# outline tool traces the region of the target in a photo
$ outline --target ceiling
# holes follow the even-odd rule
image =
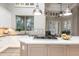
[[[56,12],[61,10],[60,5],[59,3],[45,3],[45,10],[53,11]],[[62,11],[64,11],[67,7],[68,5],[71,10],[73,8],[78,4],[74,3],[62,3]]]

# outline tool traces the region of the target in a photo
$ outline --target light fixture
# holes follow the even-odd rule
[[[60,9],[59,16],[63,16],[62,5],[62,3],[58,3],[60,4]]]
[[[67,3],[67,8],[64,13],[63,15],[66,16],[72,15],[72,13],[70,9],[69,10],[69,5]]]
[[[37,7],[33,10],[33,14],[36,15],[41,15],[42,13],[42,12],[39,8],[38,2],[36,6]]]
[[[66,4],[67,7],[65,11],[63,7],[66,7],[62,5],[65,5],[62,3],[58,3],[59,8],[60,7],[58,12],[53,11],[49,10],[45,10],[45,14],[46,16],[59,17],[72,15],[72,13],[70,9],[69,10],[69,6],[70,5]]]

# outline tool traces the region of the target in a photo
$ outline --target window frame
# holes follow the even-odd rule
[[[16,15],[15,18],[18,16],[20,17],[24,17],[24,30],[23,31],[33,31],[34,29],[34,16],[32,15]],[[26,17],[33,17],[33,29],[31,30],[27,30],[26,27],[27,27],[26,24],[27,24],[26,21],[27,21]],[[16,23],[16,30],[17,28],[17,22]],[[17,19],[15,20],[17,21]],[[17,29],[16,31],[18,31]],[[21,31],[23,30],[19,30]]]

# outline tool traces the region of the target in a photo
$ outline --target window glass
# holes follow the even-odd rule
[[[20,16],[16,16],[16,30],[19,31],[23,31],[25,29],[24,26],[24,17]]]
[[[16,16],[16,30],[19,31],[29,31],[33,30],[34,26],[34,17],[32,16]]]
[[[26,17],[26,30],[29,30],[27,31],[32,30],[33,30],[34,24],[33,26],[34,22],[33,17]]]

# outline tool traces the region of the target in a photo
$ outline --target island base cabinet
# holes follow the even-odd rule
[[[21,48],[20,49],[20,55],[23,56],[27,56],[28,54],[28,45],[23,43],[20,43]]]
[[[79,45],[71,45],[67,48],[70,48],[68,49],[69,51],[67,52],[70,52],[66,55],[71,56],[79,56]]]
[[[79,45],[60,45],[46,44],[30,44],[20,43],[21,46],[20,53],[21,56],[79,56]]]
[[[66,55],[66,49],[65,51],[66,47],[62,45],[48,45],[48,56],[62,56]]]
[[[28,47],[28,56],[47,56],[47,49],[46,45],[39,44],[35,45],[37,44],[29,44]]]

